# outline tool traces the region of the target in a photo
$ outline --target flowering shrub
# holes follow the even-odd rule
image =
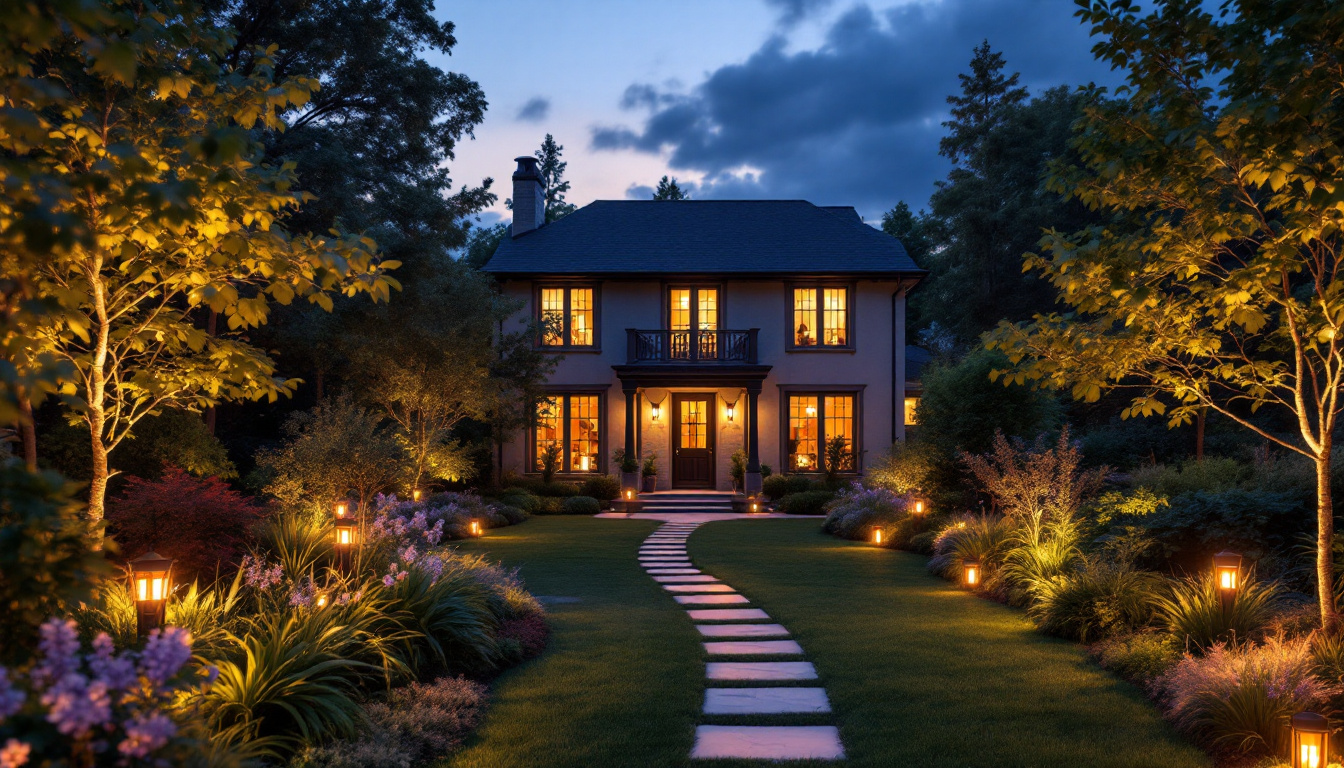
[[[828,514],[823,526],[824,531],[843,538],[857,540],[869,539],[872,527],[879,526],[886,531],[908,515],[909,498],[884,488],[864,488],[860,483],[856,482],[841,491],[826,507]]]
[[[952,518],[940,529],[933,543],[933,555],[927,566],[929,571],[950,579],[960,578],[963,561],[977,558],[987,571],[1001,559],[1002,552],[1013,530],[1011,523],[1003,518],[985,515],[964,514]]]
[[[1181,728],[1200,738],[1213,747],[1238,752],[1282,752],[1286,732],[1285,723],[1294,713],[1317,709],[1338,693],[1338,687],[1312,676],[1313,659],[1310,639],[1269,638],[1264,644],[1236,647],[1217,643],[1202,657],[1186,656],[1154,683],[1169,705],[1169,716]]]
[[[0,666],[0,766],[6,768],[53,763],[84,765],[122,765],[151,758],[177,764],[204,745],[181,726],[182,710],[173,709],[174,700],[209,681],[186,666],[192,655],[192,639],[187,631],[174,627],[152,631],[142,651],[115,652],[109,635],[96,635],[90,653],[83,653],[74,621],[51,619],[42,625],[36,660],[23,676]]]

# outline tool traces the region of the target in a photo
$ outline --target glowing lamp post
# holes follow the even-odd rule
[[[755,498],[751,498],[749,502],[749,512],[754,514],[761,512],[761,505],[759,500]]]
[[[412,500],[415,502],[421,501],[422,493],[421,489],[417,488],[412,491]]]
[[[329,597],[327,593],[323,592],[317,594],[314,602],[316,607],[320,609],[328,606],[329,602]]]
[[[1225,610],[1229,610],[1240,586],[1242,555],[1229,551],[1222,551],[1213,556],[1214,564],[1215,581],[1222,605]]]
[[[926,504],[925,500],[921,498],[917,498],[913,502],[911,509],[911,514],[917,517],[922,517],[926,511]]]
[[[874,545],[882,545],[884,540],[883,531],[881,527],[875,526],[872,528],[871,541]]]
[[[469,527],[471,537],[472,536],[480,536],[482,533],[482,529],[480,521],[476,519],[471,519]]]
[[[358,522],[353,515],[349,515],[349,505],[343,501],[335,504],[334,539],[337,566],[343,569],[348,569],[353,562],[353,552],[359,541],[359,533]]]
[[[1329,735],[1330,728],[1328,718],[1312,712],[1302,712],[1291,717],[1291,768],[1324,768],[1328,759]]]
[[[969,588],[975,588],[980,584],[982,576],[981,567],[981,562],[977,559],[968,559],[963,562],[963,585]]]
[[[174,561],[162,557],[151,551],[130,562],[132,577],[132,585],[137,615],[137,634],[142,637],[147,635],[151,630],[162,626],[166,619],[166,603],[171,587],[171,568]]]

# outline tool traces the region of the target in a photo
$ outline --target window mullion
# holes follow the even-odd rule
[[[561,466],[559,471],[563,473],[568,471],[570,456],[569,457],[571,443],[570,434],[570,396],[566,394],[560,396],[561,406],[561,416],[563,421],[561,430],[562,444],[562,457]]]

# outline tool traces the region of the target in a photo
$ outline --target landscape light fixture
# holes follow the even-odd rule
[[[417,488],[412,491],[412,501],[416,502],[420,501],[422,495],[422,491],[418,488]]]
[[[316,595],[314,603],[317,608],[325,608],[329,603],[329,598],[328,594],[324,592],[321,592]]]
[[[761,505],[759,500],[755,497],[751,497],[749,501],[749,509],[750,513],[758,513],[762,511]]]
[[[137,636],[144,637],[153,629],[163,626],[166,619],[166,602],[171,589],[171,569],[173,561],[151,551],[130,562],[133,597],[136,605],[137,625]]]
[[[926,504],[924,499],[920,498],[916,498],[913,503],[911,513],[915,516],[923,516],[926,510]]]
[[[480,536],[482,532],[481,524],[478,519],[472,519],[470,522],[470,534],[473,536]]]
[[[973,588],[977,587],[981,580],[981,565],[979,559],[968,559],[963,561],[963,583],[966,587]]]
[[[1242,555],[1226,550],[1213,555],[1215,582],[1221,603],[1225,611],[1230,610],[1240,585]]]
[[[881,545],[883,542],[883,532],[882,528],[878,526],[873,526],[871,540],[874,545]]]
[[[1323,768],[1327,764],[1330,726],[1328,718],[1313,712],[1303,712],[1291,716],[1291,768]]]
[[[635,490],[631,488],[627,488],[624,492],[625,499],[628,501],[634,500],[635,496]]]

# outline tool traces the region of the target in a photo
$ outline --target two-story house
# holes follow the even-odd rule
[[[905,296],[924,274],[898,241],[864,223],[852,207],[821,207],[802,200],[596,201],[553,223],[545,224],[543,190],[535,159],[522,156],[513,177],[513,229],[484,268],[545,327],[536,344],[562,357],[547,384],[548,397],[536,404],[536,424],[507,445],[500,457],[505,471],[537,472],[541,456],[559,446],[561,478],[620,471],[610,463],[614,448],[659,457],[659,489],[732,489],[731,455],[741,449],[746,457],[745,491],[760,490],[762,464],[784,473],[863,472],[865,455],[879,453],[904,438],[906,418]]]

